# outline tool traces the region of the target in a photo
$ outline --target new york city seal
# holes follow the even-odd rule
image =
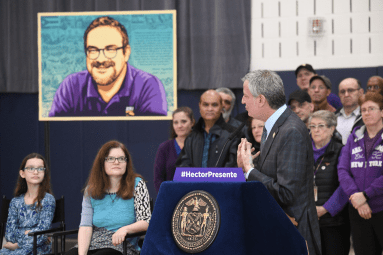
[[[220,226],[220,210],[217,202],[213,196],[207,192],[201,190],[197,190],[188,193],[179,201],[173,213],[172,222],[172,231],[173,237],[178,247],[182,250],[189,253],[198,253],[208,248],[212,244],[216,237]]]

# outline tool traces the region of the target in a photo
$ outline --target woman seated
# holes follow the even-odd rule
[[[356,255],[361,254],[367,255],[372,254],[381,254],[383,247],[383,169],[382,165],[383,157],[383,96],[377,93],[369,92],[359,98],[359,104],[361,108],[362,119],[365,125],[354,129],[343,148],[339,159],[338,172],[340,184],[350,200],[349,213],[354,250]]]
[[[45,159],[39,154],[33,153],[26,156],[23,160],[21,164],[15,190],[15,196],[10,203],[5,236],[6,242],[0,252],[1,255],[11,254],[14,255],[21,255],[32,254],[33,248],[33,237],[28,235],[29,232],[41,231],[50,229],[55,209],[55,199],[52,194],[50,182],[50,172],[47,167]],[[46,254],[51,252],[51,246],[46,236],[40,235],[37,239],[37,254]]]
[[[81,255],[88,254],[122,254],[123,250],[122,244],[125,239],[126,234],[139,232],[147,230],[151,215],[149,201],[149,194],[145,183],[140,175],[134,172],[132,160],[130,155],[125,145],[117,141],[110,141],[103,145],[99,151],[93,164],[84,193],[82,208],[81,221],[78,236],[78,245],[65,254],[77,254]],[[139,254],[140,249],[137,244],[138,238],[133,238],[128,241],[127,248],[128,254]]]
[[[173,118],[171,128],[171,140],[168,140],[160,144],[156,156],[154,166],[154,185],[157,193],[158,193],[160,186],[163,181],[168,181],[173,179],[175,172],[176,167],[175,166],[176,161],[183,148],[186,137],[190,134],[195,123],[195,121],[192,110],[188,107],[180,107],[173,112]]]
[[[342,140],[333,135],[337,124],[337,119],[334,113],[324,110],[320,110],[312,114],[308,120],[308,124],[313,142],[314,162],[314,191],[317,214],[319,219],[322,249],[322,254],[327,255],[331,254],[338,255],[348,255],[350,246],[350,229],[346,204],[348,203],[348,197],[339,185],[337,170],[338,159],[342,146],[343,148]]]

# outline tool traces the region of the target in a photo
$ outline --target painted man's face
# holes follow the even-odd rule
[[[125,46],[125,53],[123,47],[124,47],[121,33],[116,28],[108,26],[101,26],[95,28],[88,33],[87,42],[87,57],[86,59],[87,69],[94,79],[98,86],[106,86],[111,85],[125,72],[123,72],[126,67],[130,54],[130,45]],[[97,58],[91,59],[95,57],[89,52],[97,53],[97,50],[101,50],[99,53]]]

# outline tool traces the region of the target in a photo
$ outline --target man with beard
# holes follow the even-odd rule
[[[232,117],[231,114],[235,104],[236,98],[235,94],[228,88],[222,87],[215,90],[218,92],[222,99],[222,115],[225,121],[229,124],[235,127],[239,127],[241,124],[241,122]]]
[[[90,24],[84,34],[84,45],[86,56],[86,62],[87,70],[72,74],[65,78],[56,92],[49,115],[50,117],[57,116],[150,116],[167,115],[167,104],[165,91],[163,85],[157,77],[136,68],[127,63],[129,59],[131,51],[127,32],[124,26],[112,18],[108,17],[99,17]]]

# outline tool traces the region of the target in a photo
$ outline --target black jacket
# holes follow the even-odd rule
[[[315,183],[318,188],[318,201],[316,201],[316,206],[321,206],[327,202],[328,200],[339,186],[339,183],[337,171],[338,158],[340,153],[343,146],[342,142],[336,138],[333,137],[330,142],[325,152],[322,156],[318,158],[314,165],[314,173],[316,170],[315,179]],[[343,210],[333,217],[328,212],[320,218],[319,222],[320,226],[336,226],[348,223],[348,218],[347,205]]]
[[[186,138],[184,146],[176,162],[176,167],[201,167],[202,163],[202,158],[204,143],[204,120],[200,118],[190,135]],[[210,167],[215,167],[217,161],[225,143],[232,132],[233,132],[237,129],[225,122],[221,114],[221,116],[210,130],[209,133],[216,135],[216,139],[210,144],[207,166]],[[237,137],[228,142],[223,152],[217,167],[236,167],[237,163],[236,154],[238,145],[240,142],[240,137],[244,135],[240,132]]]

